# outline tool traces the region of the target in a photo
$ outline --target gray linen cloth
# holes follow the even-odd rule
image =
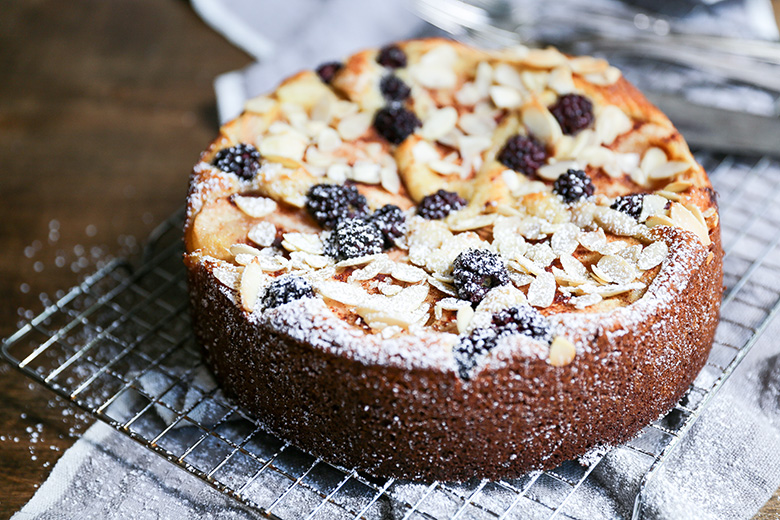
[[[663,519],[750,518],[780,485],[780,346],[774,339],[780,336],[780,319],[774,321],[679,446],[659,476],[646,491],[645,517]],[[399,3],[385,1],[337,0],[324,1],[296,0],[257,3],[251,0],[193,0],[194,8],[218,31],[263,61],[244,70],[222,76],[216,82],[220,113],[223,120],[238,114],[245,98],[271,89],[280,77],[348,54],[358,48],[379,45],[396,39],[436,33]],[[257,514],[209,487],[200,480],[145,449],[102,423],[93,425],[78,442],[61,457],[46,482],[14,519],[83,518],[255,518]],[[612,450],[563,509],[564,517],[588,519],[630,518],[635,497],[649,460],[623,447]],[[424,494],[429,485],[405,481],[390,488],[391,501],[387,507],[372,509],[371,518],[402,518],[406,511],[392,508],[393,500],[412,502]],[[437,518],[451,511],[452,504],[443,496],[426,500],[421,510]],[[527,503],[516,506],[507,518],[543,518],[550,514]],[[301,518],[318,498],[301,496],[296,508],[288,509],[285,518]],[[736,204],[724,208],[722,222],[737,221],[745,209]],[[763,253],[761,244],[741,243],[742,257],[756,258]],[[701,84],[701,79],[679,71],[673,83],[679,88],[689,83]],[[726,181],[730,171],[722,171],[712,178],[717,188],[731,190]],[[263,504],[263,493],[278,483],[267,482],[259,486],[253,499]],[[775,274],[761,282],[768,287],[780,287],[780,275]],[[764,175],[780,176],[780,164],[769,163]],[[767,262],[780,266],[780,252],[774,247]],[[724,233],[724,242],[739,240]],[[767,95],[755,93],[761,105]],[[753,319],[745,310],[744,322]]]

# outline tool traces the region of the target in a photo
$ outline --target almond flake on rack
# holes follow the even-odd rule
[[[458,113],[456,109],[452,107],[444,107],[431,112],[420,130],[420,135],[424,138],[430,140],[436,140],[447,134],[454,129],[458,119]]]
[[[344,141],[353,141],[364,135],[369,129],[372,123],[372,114],[365,112],[357,112],[359,113],[349,115],[341,119],[337,126],[337,132]]]
[[[633,128],[633,121],[618,107],[614,105],[607,105],[601,109],[601,112],[595,117],[595,130],[599,142],[608,145],[613,143],[618,136],[627,132]]]
[[[668,255],[668,246],[663,240],[659,240],[645,247],[640,254],[637,263],[638,268],[644,270],[650,269],[662,263]]]
[[[240,301],[242,308],[246,311],[251,313],[254,309],[259,292],[269,278],[262,270],[258,264],[252,262],[245,267],[241,276],[239,291]]]
[[[576,349],[573,343],[562,336],[556,336],[551,343],[547,362],[554,367],[562,367],[571,363],[576,358]]]
[[[529,304],[535,307],[545,308],[551,305],[554,300],[556,289],[556,284],[554,276],[550,272],[542,271],[537,274],[535,280],[530,285],[528,289],[527,298]]]
[[[291,252],[297,251],[301,251],[317,255],[323,254],[323,245],[321,239],[317,234],[299,233],[292,232],[283,234],[282,247]]]
[[[249,216],[255,218],[262,218],[276,211],[277,205],[275,201],[271,199],[263,197],[254,197],[238,195],[234,195],[232,198],[233,203],[244,213]]]

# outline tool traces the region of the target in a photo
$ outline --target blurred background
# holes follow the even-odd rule
[[[183,205],[189,171],[222,121],[237,114],[245,98],[273,87],[284,75],[342,56],[357,49],[415,36],[450,35],[486,46],[523,42],[538,45],[555,44],[572,53],[591,53],[607,57],[659,103],[684,103],[732,111],[679,113],[703,125],[682,132],[699,146],[740,140],[728,123],[738,113],[762,118],[745,121],[748,129],[778,121],[780,88],[779,0],[543,0],[408,0],[404,3],[373,0],[191,0],[74,0],[65,4],[51,0],[4,0],[0,30],[0,226],[0,337],[5,337],[80,280],[113,257],[137,254],[148,232]],[[0,362],[0,518],[7,518],[27,502],[61,455],[91,421],[51,395],[42,396],[21,376]],[[745,135],[746,142],[780,150],[780,134],[763,131]],[[778,518],[777,494],[764,509],[765,518]]]

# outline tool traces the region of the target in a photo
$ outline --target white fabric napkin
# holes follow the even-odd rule
[[[646,518],[664,519],[750,518],[780,485],[780,346],[772,339],[780,336],[780,320],[775,320],[680,445],[664,471],[647,490]],[[247,97],[272,89],[279,79],[302,68],[311,68],[324,61],[336,59],[358,49],[403,38],[436,33],[417,19],[401,4],[385,0],[288,0],[260,5],[252,0],[191,0],[196,10],[218,31],[262,60],[246,69],[220,77],[216,82],[220,113],[224,120],[237,114]],[[253,518],[258,515],[105,425],[98,422],[64,455],[30,502],[13,519],[86,518],[123,519],[150,518]],[[566,517],[588,519],[630,518],[634,499],[649,460],[625,448],[617,448],[598,465],[593,475],[574,495],[563,511]],[[393,498],[411,501],[425,492],[427,484],[405,482],[391,488]],[[543,518],[548,514],[527,504],[515,508],[509,518]],[[444,499],[426,501],[423,510],[435,516],[453,506]],[[400,518],[406,513],[390,506],[376,514],[375,518]],[[722,223],[739,217],[735,208],[727,208],[722,215]],[[316,497],[302,497],[300,507],[303,512]],[[759,256],[760,243],[751,252],[749,242],[744,253]],[[780,286],[780,275],[765,282],[768,286]],[[780,266],[780,251],[774,249],[772,263]],[[780,165],[772,164],[773,174],[780,175]],[[264,489],[258,488],[259,502]]]

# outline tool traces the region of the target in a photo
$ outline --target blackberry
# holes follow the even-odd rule
[[[223,171],[234,174],[243,179],[250,180],[253,178],[260,166],[260,153],[252,144],[240,143],[229,148],[223,149],[218,152],[214,158],[212,164]]]
[[[516,333],[523,334],[535,339],[549,343],[552,339],[550,325],[548,321],[540,312],[528,305],[508,308],[502,310],[493,316],[492,322],[500,334],[511,334]]]
[[[506,167],[530,177],[535,175],[538,168],[544,164],[547,158],[547,153],[545,147],[532,136],[524,136],[518,134],[509,138],[497,156],[497,160]]]
[[[478,361],[497,345],[498,335],[494,330],[485,328],[477,328],[468,336],[461,338],[460,342],[453,348],[453,354],[458,370],[459,376],[464,380],[469,380],[471,370],[477,365]]]
[[[578,94],[567,94],[560,97],[556,103],[550,107],[550,111],[559,123],[564,134],[572,135],[589,126],[593,123],[594,119],[592,102],[588,99]]]
[[[384,245],[387,250],[395,245],[395,241],[404,235],[406,230],[406,223],[404,214],[398,206],[389,204],[377,210],[369,219],[381,232],[384,238]]]
[[[277,278],[267,287],[262,299],[262,303],[265,308],[275,308],[287,303],[304,298],[310,298],[314,297],[313,289],[310,283],[301,277],[293,275],[288,275]]]
[[[341,62],[337,62],[327,62],[322,64],[317,67],[316,72],[322,81],[327,84],[331,83],[337,73],[343,68],[343,64]]]
[[[332,229],[341,221],[345,219],[364,216],[368,213],[368,207],[365,197],[359,193],[355,187],[330,184],[319,184],[311,187],[307,193],[306,208],[309,214],[323,227],[327,229]]]
[[[571,203],[577,201],[585,197],[593,195],[595,188],[589,176],[582,170],[569,169],[567,172],[558,177],[554,183],[553,191],[563,198],[564,202]]]
[[[382,233],[376,225],[361,218],[352,218],[338,223],[325,245],[325,253],[339,261],[383,252],[384,238]]]
[[[381,65],[392,69],[406,67],[407,63],[407,57],[403,50],[395,44],[391,44],[382,48],[378,54],[376,61]]]
[[[456,193],[447,191],[440,189],[435,193],[425,196],[417,207],[417,214],[428,220],[445,218],[452,212],[460,209],[466,205],[466,201]]]
[[[373,125],[377,132],[392,144],[399,144],[405,140],[417,127],[421,126],[421,122],[414,113],[399,105],[396,104],[380,109],[376,114]]]
[[[613,209],[623,212],[638,220],[642,212],[643,204],[644,194],[628,194],[630,195],[621,196],[616,199],[610,207]]]
[[[461,252],[456,258],[453,264],[453,271],[454,283],[459,299],[470,301],[475,306],[483,299],[492,288],[509,283],[509,277],[505,266],[501,258],[498,254],[485,250],[472,248]]]
[[[411,89],[403,80],[392,74],[388,74],[381,79],[380,84],[380,90],[385,99],[391,102],[401,102],[407,99],[411,93]]]

